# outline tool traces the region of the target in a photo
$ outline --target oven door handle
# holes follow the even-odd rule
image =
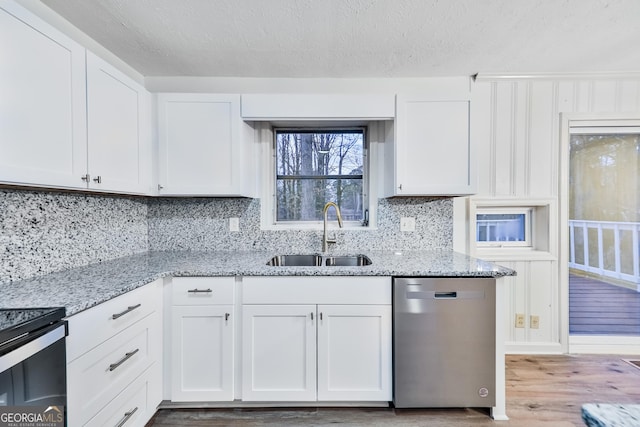
[[[37,331],[18,338],[7,344],[11,349],[0,357],[0,373],[5,371],[48,347],[66,336],[66,322],[59,322]]]

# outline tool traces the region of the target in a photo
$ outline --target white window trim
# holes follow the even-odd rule
[[[369,214],[369,226],[363,226],[360,221],[345,221],[343,230],[364,231],[377,229],[377,214],[378,184],[377,173],[379,161],[380,144],[384,142],[384,121],[367,123],[349,124],[316,122],[303,126],[293,126],[289,123],[285,126],[277,125],[267,122],[255,122],[256,139],[259,143],[260,169],[259,176],[263,178],[260,186],[261,196],[261,230],[323,230],[323,221],[304,221],[276,222],[275,190],[276,176],[274,139],[275,135],[274,128],[291,128],[295,127],[315,129],[330,127],[334,129],[352,127],[364,127],[367,140],[365,146],[365,158],[363,182],[366,204]]]
[[[479,247],[502,248],[511,247],[533,247],[532,236],[533,218],[533,208],[529,207],[479,207],[476,211],[476,226],[474,230],[476,238],[474,243]],[[511,214],[524,215],[525,229],[525,236],[523,241],[478,241],[477,239],[478,215],[485,215],[489,214]]]
[[[557,235],[551,231],[557,228],[556,200],[551,198],[488,198],[470,197],[469,202],[469,255],[493,261],[520,261],[543,260],[557,260]],[[482,214],[496,209],[531,209],[531,246],[486,246],[478,245],[476,241],[476,215],[480,209]]]
[[[621,128],[631,129],[640,127],[640,113],[604,113],[561,113],[560,120],[559,193],[558,221],[557,228],[558,242],[554,242],[558,249],[558,265],[560,304],[560,337],[561,351],[565,353],[571,353],[583,351],[575,345],[581,345],[574,336],[569,337],[569,229],[568,225],[569,215],[569,175],[570,153],[570,135],[575,134],[584,134],[591,127],[595,127],[598,133],[605,133],[607,128],[618,127],[611,133],[620,133]],[[626,346],[619,345],[621,337],[607,337],[608,339],[612,338],[615,342],[598,345],[589,339],[591,345],[589,349],[591,353],[602,351],[610,354],[615,353],[625,354]],[[600,337],[594,335],[593,340],[597,341]],[[629,341],[627,337],[621,339]]]

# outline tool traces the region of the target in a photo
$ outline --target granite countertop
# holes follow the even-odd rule
[[[176,251],[149,252],[49,274],[34,278],[20,281],[0,283],[1,308],[44,307],[65,307],[68,315],[74,314],[165,276],[397,276],[498,277],[516,275],[513,270],[451,251],[363,251],[372,261],[372,265],[355,267],[274,267],[265,265],[270,258],[280,252],[270,251],[223,252]]]

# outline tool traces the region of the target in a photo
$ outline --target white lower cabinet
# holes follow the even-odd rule
[[[67,426],[98,426],[106,425],[143,426],[153,415],[161,400],[162,380],[162,281],[159,280],[72,316],[68,318],[69,335],[67,341]],[[132,411],[130,415],[124,421],[125,413]]]
[[[318,401],[388,401],[392,400],[391,389],[391,353],[392,349],[391,328],[392,311],[390,305],[323,305],[318,307],[318,351],[317,355]]]
[[[173,306],[172,311],[172,335],[174,339],[172,350],[172,401],[233,401],[233,320],[231,316],[234,306]]]
[[[153,379],[161,375],[161,368],[160,363],[156,363],[150,367],[140,376],[133,381],[129,386],[91,419],[86,425],[91,426],[96,426],[143,427],[155,413],[158,402],[154,398],[158,389],[162,385]]]
[[[245,305],[243,309],[243,388],[242,400],[247,401],[316,401],[316,305]]]
[[[285,401],[392,401],[391,285],[388,278],[308,278],[283,277],[279,278],[243,278],[242,355],[242,401]],[[322,304],[310,304],[315,300]]]
[[[233,277],[180,277],[172,279],[171,340],[171,401],[176,402],[217,401],[232,401],[234,397],[234,314],[233,298],[235,282]]]

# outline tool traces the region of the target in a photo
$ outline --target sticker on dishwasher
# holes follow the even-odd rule
[[[0,427],[64,427],[64,406],[0,406]]]

